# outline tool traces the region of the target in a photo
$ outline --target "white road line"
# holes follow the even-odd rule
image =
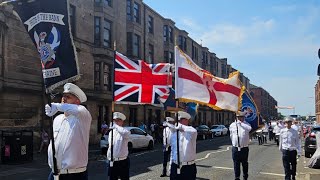
[[[130,177],[131,180],[138,179],[136,180],[145,179],[146,176],[148,176],[149,172],[147,173],[142,173],[132,177]],[[150,180],[152,179],[148,179],[146,180]]]
[[[229,151],[230,147],[229,145],[226,150],[215,151],[213,152],[207,153],[205,157],[194,160],[197,161],[195,162],[199,161],[209,158],[211,154],[219,153],[222,152]]]
[[[223,169],[230,170],[234,170],[234,168],[226,167],[222,167],[214,166],[211,168],[218,169]]]
[[[272,173],[264,172],[260,172],[260,174],[269,175],[280,176],[284,177],[286,175],[282,174]]]
[[[139,156],[153,152],[156,152],[158,150],[151,150],[153,151],[148,151],[141,153],[133,155],[135,157]]]

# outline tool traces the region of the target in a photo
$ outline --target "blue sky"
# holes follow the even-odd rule
[[[219,58],[228,58],[228,64],[244,73],[249,78],[251,83],[262,87],[270,93],[277,101],[279,106],[295,106],[295,114],[306,115],[315,115],[314,98],[314,88],[318,77],[316,73],[319,60],[317,54],[320,44],[320,1],[316,0],[305,1],[273,0],[264,1],[244,0],[235,1],[227,0],[220,1],[216,0],[144,0],[144,2],[164,17],[169,18],[176,22],[176,26],[189,32],[189,36],[196,41],[204,46],[208,47],[210,51],[216,53]],[[283,115],[293,114],[293,110],[279,110]]]

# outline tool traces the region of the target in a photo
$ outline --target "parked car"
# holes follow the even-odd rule
[[[201,125],[197,127],[196,127],[198,135],[198,139],[199,138],[204,140],[212,137],[212,132],[211,132],[209,127],[206,125]]]
[[[305,148],[304,146],[305,152],[305,157],[311,157],[315,152],[317,147],[316,142],[316,133],[319,132],[320,132],[320,126],[313,126],[315,127],[311,127],[311,129],[306,136],[305,141]]]
[[[137,127],[123,127],[126,129],[130,132],[128,146],[129,152],[132,152],[133,149],[137,149],[144,148],[153,149],[154,147],[154,140],[152,136],[151,136],[141,129]],[[107,149],[109,144],[108,141],[108,133],[105,134],[105,135],[101,137],[100,143],[100,147],[102,151],[103,153],[105,148],[106,149]]]
[[[223,125],[213,125],[210,130],[211,131],[213,136],[223,136],[228,134],[228,128],[227,128]]]

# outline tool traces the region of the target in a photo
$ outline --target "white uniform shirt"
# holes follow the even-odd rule
[[[301,130],[301,129],[299,125],[294,124],[290,127],[293,129],[297,131],[298,133],[299,136],[301,133],[300,134]]]
[[[275,133],[275,135],[280,135],[280,132],[283,127],[278,125],[276,125],[273,130],[273,133]]]
[[[282,129],[281,129],[279,137],[279,150],[283,150],[281,149],[288,150],[297,150],[298,155],[301,155],[301,145],[298,133],[297,131],[291,128],[290,129],[286,128]]]
[[[69,104],[65,104],[55,103],[57,106],[59,111],[64,112],[66,114],[61,114],[56,117],[53,122],[53,129],[54,135],[57,164],[57,169],[73,169],[77,168],[86,167],[88,162],[88,150],[90,127],[92,118],[89,112],[85,107],[81,105]],[[51,168],[53,168],[52,148],[51,141],[48,147],[48,163]]]
[[[112,133],[110,130],[108,139],[109,145],[107,155],[107,157],[110,161],[111,159],[111,135],[113,132],[113,158],[126,158],[128,155],[128,144],[130,133],[128,130],[114,123],[114,128]]]
[[[249,133],[251,130],[252,129],[250,124],[244,121],[244,122],[237,120],[237,123],[235,122],[232,123],[229,128],[230,132],[230,136],[232,143],[233,146],[238,147],[248,147],[249,143]],[[238,135],[239,136],[240,146],[238,143]],[[238,129],[238,134],[237,131],[237,127]]]
[[[191,126],[186,126],[179,123],[179,126],[181,126],[182,130],[179,130],[179,151],[180,163],[194,161],[196,158],[196,144],[197,134],[197,130]],[[173,129],[174,131],[172,134],[170,142],[171,144],[171,156],[172,162],[178,164],[177,157],[177,131]],[[167,125],[171,128],[175,126],[170,124],[171,125]]]
[[[171,137],[174,132],[174,130],[168,127],[165,127],[163,130],[163,144],[166,148],[172,145],[170,143],[171,140]]]

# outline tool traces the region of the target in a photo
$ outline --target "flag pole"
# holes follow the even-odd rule
[[[114,52],[113,67],[113,79],[112,92],[113,96],[112,105],[111,122],[111,126],[113,126],[114,121],[113,123],[114,106],[114,90],[115,74],[115,67],[116,51],[116,41],[114,41]],[[113,159],[113,128],[111,131],[111,143],[109,144],[110,146],[111,156],[110,163],[110,167],[113,167],[113,162],[114,164]]]
[[[177,170],[177,174],[180,174],[180,160],[179,145],[179,129],[177,129],[177,140],[176,138],[177,142],[177,161],[178,165]],[[176,125],[178,128],[178,122],[179,124],[178,119],[178,111],[176,111]],[[176,107],[178,110],[179,104],[179,99],[177,99],[176,103]]]
[[[54,180],[59,180],[59,173],[57,167],[57,160],[55,156],[55,149],[54,136],[53,132],[54,134],[53,127],[53,121],[54,119],[52,115],[50,122],[49,120],[50,131],[49,135],[50,133],[51,144],[53,165],[53,172]],[[50,94],[47,94],[47,98],[49,106],[51,107],[51,103],[52,103]]]

